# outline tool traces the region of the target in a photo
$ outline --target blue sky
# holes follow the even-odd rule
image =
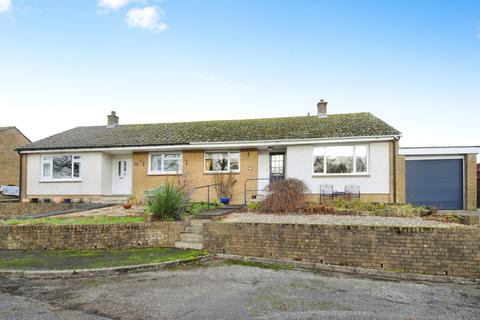
[[[55,0],[0,0],[0,125],[17,125],[32,141],[79,125],[103,125],[109,112],[116,109],[122,123],[137,123],[305,115],[316,111],[316,102],[322,97],[328,101],[329,113],[372,112],[403,132],[402,146],[449,145],[480,145],[480,1],[333,1],[220,0],[216,1],[170,0],[158,1],[98,0],[67,1]]]

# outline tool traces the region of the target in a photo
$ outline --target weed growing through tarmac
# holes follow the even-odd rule
[[[255,267],[264,269],[281,270],[288,269],[292,269],[295,267],[292,265],[286,264],[282,264],[266,263],[254,261],[242,260],[227,259],[223,261],[224,265],[230,266],[233,265],[237,265],[251,267]]]

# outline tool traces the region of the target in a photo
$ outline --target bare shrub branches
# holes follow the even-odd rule
[[[267,195],[260,205],[262,211],[269,212],[298,212],[303,206],[305,199],[305,194],[309,192],[308,186],[302,180],[290,178],[291,179],[278,180],[271,182],[266,188]]]

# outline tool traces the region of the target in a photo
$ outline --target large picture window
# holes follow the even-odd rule
[[[42,156],[41,161],[41,180],[65,180],[80,179],[81,167],[81,157],[78,155],[56,155],[52,156]]]
[[[331,146],[314,148],[313,155],[313,173],[321,175],[324,174],[366,174],[368,171],[368,145],[354,145],[352,146]]]
[[[240,172],[240,154],[237,150],[237,152],[205,152],[205,172]]]
[[[182,174],[182,160],[181,153],[176,153],[158,153],[150,154],[149,163],[149,174]]]

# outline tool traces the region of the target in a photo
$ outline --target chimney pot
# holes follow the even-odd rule
[[[327,117],[327,103],[329,103],[323,100],[325,99],[321,99],[317,104],[317,115],[320,119],[321,118]]]
[[[115,111],[111,111],[111,114],[109,115],[107,115],[107,126],[110,127],[115,127],[119,125],[119,117],[117,116]]]

